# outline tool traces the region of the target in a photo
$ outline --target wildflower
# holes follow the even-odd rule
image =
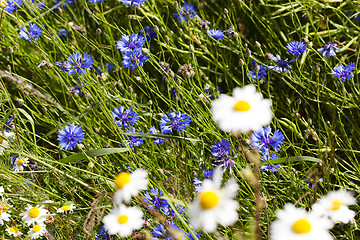
[[[224,187],[220,189],[220,187],[222,180],[222,172],[218,167],[215,171],[213,180],[205,179],[202,184],[202,188],[200,193],[198,193],[198,197],[192,202],[188,209],[188,213],[190,218],[190,224],[195,228],[202,227],[207,232],[212,232],[216,231],[218,223],[219,224],[226,226],[230,225],[236,222],[238,218],[237,210],[239,203],[234,200],[238,187],[235,179],[231,178]]]
[[[19,230],[18,228],[14,227],[8,227],[6,230],[6,231],[10,236],[17,237],[21,236],[22,234]]]
[[[324,47],[317,50],[320,54],[320,55],[324,57],[325,55],[328,58],[332,57],[336,57],[336,52],[341,50],[339,49],[341,48],[337,47],[337,44],[335,43],[327,42]]]
[[[120,50],[122,54],[131,55],[138,54],[136,53],[141,53],[141,50],[144,45],[146,42],[145,37],[136,33],[137,34],[133,33],[129,36],[127,35],[123,35],[116,45],[118,50]]]
[[[194,177],[193,179],[193,183],[195,186],[195,190],[196,192],[200,192],[202,188],[201,183],[202,185],[203,181],[198,179],[199,178]],[[213,170],[202,170],[204,176],[204,180],[207,179],[211,179],[213,178],[213,174],[214,174]]]
[[[95,3],[103,2],[105,0],[89,0],[90,2]]]
[[[257,64],[255,60],[253,60],[252,70],[249,71],[249,73],[250,77],[254,80],[258,80],[261,79],[266,78],[267,74],[267,70],[265,66],[260,64],[260,65]]]
[[[306,47],[306,46],[303,42],[297,41],[293,41],[289,43],[288,43],[286,47],[290,53],[296,56],[299,56],[307,50]]]
[[[164,239],[169,240],[176,239],[172,234],[173,231],[175,230],[180,231],[179,227],[177,226],[175,222],[171,221],[167,221],[172,231],[168,231],[164,225],[165,224],[160,224],[155,226],[153,230],[152,235],[156,238],[152,238],[152,240],[157,240]]]
[[[34,207],[28,204],[26,208],[26,212],[18,214],[21,216],[23,216],[22,219],[28,226],[33,225],[35,225],[35,222],[39,224],[44,222],[46,220],[46,216],[48,212],[48,210],[44,209],[43,206],[37,205]]]
[[[175,112],[171,110],[171,112],[167,114],[169,115],[164,115],[161,117],[160,124],[161,133],[164,134],[171,134],[175,132],[178,133],[182,132],[184,130],[189,126],[191,121],[189,116],[185,113],[177,112]]]
[[[139,114],[138,116],[133,110],[132,112],[131,108],[127,109],[122,105],[118,106],[120,107],[114,108],[111,112],[116,124],[120,127],[128,127],[136,123],[136,122],[139,118]]]
[[[61,0],[55,0],[55,2],[51,3],[56,6],[51,10],[55,11],[53,10],[58,10],[59,8],[63,9],[67,8],[67,5],[65,4],[71,5],[75,3],[75,0],[65,0],[65,2],[64,2]]]
[[[279,150],[281,146],[283,143],[284,138],[284,134],[279,130],[277,129],[272,135],[272,130],[270,126],[268,125],[269,126],[264,126],[260,131],[254,132],[251,136],[251,143],[253,147],[258,149],[262,154],[263,156],[267,156],[268,155],[271,148],[275,150],[275,151]]]
[[[14,127],[13,122],[14,122],[14,118],[13,117],[9,117],[6,121],[4,126],[3,129],[4,131],[8,132],[12,132]]]
[[[136,196],[140,190],[146,190],[148,185],[147,174],[148,174],[145,170],[141,169],[138,169],[131,173],[126,172],[122,172],[118,174],[114,181],[116,189],[116,191],[113,197],[114,201],[116,204],[120,204],[124,201],[125,202],[130,202],[132,196]]]
[[[191,233],[187,233],[186,236],[186,237],[191,240],[195,240],[195,239]],[[196,238],[199,239],[200,239],[201,235],[201,233],[199,232],[197,233],[195,233]]]
[[[272,120],[273,114],[271,110],[271,101],[267,99],[263,99],[261,93],[256,92],[256,87],[253,85],[248,85],[241,88],[235,88],[233,91],[233,97],[223,94],[217,99],[212,102],[211,111],[214,119],[218,124],[221,130],[232,132],[241,132],[245,133],[251,130],[256,131],[260,130],[262,126],[269,124]]]
[[[110,236],[107,232],[107,231],[104,226],[103,224],[101,227],[101,228],[98,229],[95,235],[95,239],[98,240],[110,240]]]
[[[105,63],[105,68],[108,72],[112,72],[114,69],[115,68],[114,65],[108,62]]]
[[[68,213],[66,212],[72,213],[73,211],[76,207],[72,204],[68,205],[65,205],[58,209],[57,212],[58,213],[66,213],[64,212]]]
[[[201,27],[201,30],[209,30],[209,28],[210,22],[204,19],[201,19],[199,23]]]
[[[0,3],[0,7],[3,8],[4,8],[8,5],[7,0],[1,0]]]
[[[67,37],[71,36],[70,35],[70,33],[67,29],[61,28],[60,28],[57,33],[58,37],[63,41],[65,41]]]
[[[221,158],[227,156],[229,152],[231,147],[231,143],[229,141],[222,139],[221,141],[219,140],[215,142],[211,149],[212,150],[212,154],[214,157]]]
[[[239,154],[236,154],[236,155],[232,157],[233,156],[226,156],[221,158],[217,158],[214,163],[224,171],[225,172],[229,167],[229,172],[232,173],[232,168],[235,164],[234,160],[233,159]]]
[[[4,225],[4,221],[9,221],[10,215],[1,208],[0,209],[0,225]]]
[[[279,163],[275,164],[270,164],[262,165],[260,166],[260,170],[264,171],[268,171],[272,174],[278,171],[278,170],[282,165]],[[280,156],[274,153],[270,156],[269,154],[266,156],[262,156],[262,158],[260,159],[262,162],[269,161],[273,159],[277,159],[281,157]]]
[[[20,6],[24,5],[23,4],[22,0],[7,0],[7,4],[5,8],[3,9],[10,13],[14,11]]]
[[[224,38],[224,34],[222,30],[214,29],[209,30],[207,31],[210,37],[214,38],[216,40],[222,39]]]
[[[13,132],[8,132],[4,131],[6,132],[0,133],[0,155],[3,155],[4,153],[4,149],[9,147],[9,142],[7,140],[11,138],[15,135]]]
[[[123,205],[118,208],[112,209],[109,215],[107,215],[103,218],[104,226],[108,230],[109,234],[117,234],[121,237],[124,238],[131,235],[133,230],[139,229],[142,227],[144,220],[142,219],[143,213],[139,208],[135,207],[127,207]]]
[[[355,63],[353,62],[350,63],[344,67],[344,66],[340,64],[331,71],[332,75],[337,78],[338,78],[342,81],[344,81],[348,80],[354,76],[352,72],[352,71],[355,67]]]
[[[312,212],[308,213],[305,209],[301,209],[297,208],[291,204],[286,204],[283,209],[276,211],[276,215],[278,220],[273,223],[270,228],[270,238],[273,240],[281,240],[285,239],[290,240],[312,240],[316,239],[327,240],[332,240],[333,238],[328,231],[332,226],[332,222],[327,219],[321,218],[316,214]]]
[[[30,23],[29,26],[29,30],[28,32],[26,27],[22,27],[19,32],[20,38],[22,38],[30,42],[31,42],[32,39],[35,40],[40,37],[40,36],[42,32],[42,28],[38,25],[35,23]]]
[[[0,186],[0,196],[1,198],[4,192],[4,190],[3,186]],[[0,209],[1,211],[1,207]]]
[[[36,239],[45,234],[46,232],[46,226],[43,224],[38,224],[33,227],[33,228],[28,231],[28,236],[29,234],[31,239]]]
[[[139,5],[147,1],[145,0],[120,0],[120,2],[121,2],[126,6],[130,5],[130,6],[134,7],[138,7]]]
[[[164,205],[168,205],[167,201],[159,197],[163,194],[162,191],[155,187],[155,188],[150,189],[150,191],[144,193],[144,197],[146,197],[143,199],[145,204],[149,204],[150,203],[154,205],[156,209],[160,210]],[[146,206],[151,210],[152,210],[155,208],[151,205]]]
[[[71,54],[68,58],[66,64],[66,70],[68,73],[68,75],[72,74],[76,75],[80,75],[83,74],[92,67],[94,59],[93,61],[93,58],[91,56],[84,52],[84,55],[78,52]]]
[[[270,66],[267,68],[269,69],[280,72],[285,72],[289,71],[290,68],[291,70],[291,66],[288,64],[297,60],[294,58],[289,61],[288,60],[288,59],[283,60],[279,55],[280,54],[275,55],[277,56],[271,55],[269,59],[274,61],[278,63],[276,64],[278,65]]]
[[[152,40],[157,38],[157,34],[154,30],[154,28],[149,26],[145,26],[143,31],[142,29],[140,32],[140,34],[147,40],[145,41],[150,42]]]
[[[122,64],[124,68],[135,69],[140,66],[141,67],[146,63],[149,58],[148,56],[141,53],[135,53],[137,54],[129,55],[124,55],[123,57]]]
[[[234,37],[235,38],[237,38],[239,34],[236,32],[234,26],[230,26],[225,32],[226,32],[228,36],[228,40],[229,39]]]
[[[124,138],[126,142],[128,147],[129,146],[131,148],[139,147],[142,143],[143,144],[146,139],[144,138],[142,138],[135,136],[128,135],[124,137]],[[126,131],[126,133],[136,133],[135,128],[131,128],[131,129]],[[141,129],[138,133],[142,133]],[[121,144],[124,146],[125,146],[125,144]]]
[[[149,128],[149,133],[152,134],[156,134],[154,135],[158,134],[158,132],[154,126],[153,126]],[[158,138],[154,141],[154,143],[159,144],[161,144],[165,142],[165,140],[166,140],[168,139]]]
[[[346,223],[350,222],[355,216],[355,212],[349,209],[347,205],[352,205],[356,204],[356,199],[351,192],[341,189],[339,190],[330,192],[326,196],[322,197],[319,201],[312,206],[313,211],[319,214],[324,217],[328,217],[331,221],[335,223],[339,222]]]
[[[82,142],[84,137],[84,133],[82,127],[78,125],[73,124],[69,124],[71,125],[68,125],[64,128],[60,130],[58,136],[57,140],[59,140],[59,146],[63,149],[67,150],[71,150],[75,148],[77,144],[78,143]]]
[[[22,171],[24,170],[24,166],[27,166],[28,162],[28,158],[23,158],[25,157],[18,156],[15,160],[13,164],[11,165],[14,167],[14,171],[16,172],[18,171]]]
[[[178,11],[174,13],[174,15],[180,22],[184,21],[186,22],[197,15],[197,14],[193,5],[188,3],[186,3],[181,6],[181,7],[176,10]]]

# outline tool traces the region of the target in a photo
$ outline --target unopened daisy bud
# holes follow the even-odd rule
[[[165,41],[168,42],[170,41],[170,39],[168,35],[165,35],[164,38]]]
[[[241,67],[245,65],[245,63],[243,59],[240,59],[239,62],[239,64]]]
[[[97,27],[96,32],[99,36],[102,32],[103,31],[99,28],[98,29]]]
[[[257,41],[255,41],[255,47],[257,48],[261,48],[261,44]]]
[[[13,54],[14,53],[14,49],[13,48],[9,46],[8,49],[7,49],[10,54]]]
[[[133,88],[130,86],[129,85],[128,90],[131,94],[133,92]]]
[[[145,55],[149,55],[150,54],[150,50],[146,48],[143,48],[141,49],[143,54]]]
[[[177,6],[179,5],[177,1],[173,1],[175,2],[173,3],[175,7],[179,7]]]
[[[246,54],[247,56],[251,56],[251,51],[248,47],[246,50]]]
[[[189,47],[189,52],[192,53],[195,51],[195,50],[192,44],[190,44]]]
[[[134,80],[141,83],[142,81],[140,76],[136,76],[135,75]]]
[[[229,12],[227,8],[224,8],[224,13],[227,15]]]
[[[154,27],[154,31],[155,33],[159,33],[160,31],[159,32],[159,28],[156,24]]]
[[[90,161],[88,164],[88,166],[91,170],[94,166],[94,163]]]
[[[148,105],[152,105],[153,103],[152,99],[151,101],[150,99],[148,102]]]
[[[259,66],[256,62],[253,66],[253,70],[254,72],[258,72],[260,67]]]

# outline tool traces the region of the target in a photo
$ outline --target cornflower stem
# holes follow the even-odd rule
[[[256,181],[254,185],[255,191],[256,210],[255,211],[255,235],[257,240],[260,240],[261,238],[260,221],[261,215],[261,211],[263,204],[263,202],[261,196],[260,177],[260,161],[258,160],[259,161],[254,161],[254,170]]]

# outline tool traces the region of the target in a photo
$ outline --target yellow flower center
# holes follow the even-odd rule
[[[200,193],[200,204],[202,208],[206,210],[210,209],[214,207],[218,204],[219,200],[219,196],[216,193],[209,191],[207,192]]]
[[[121,189],[127,184],[130,182],[130,173],[125,172],[121,172],[123,173],[118,174],[114,181],[117,189]]]
[[[5,8],[7,5],[7,1],[3,0],[1,0],[0,3],[0,7]]]
[[[251,107],[249,103],[245,101],[241,101],[243,100],[239,101],[234,105],[234,110],[238,111],[243,112],[249,111]]]
[[[0,208],[0,217],[2,214],[2,212]]]
[[[41,230],[41,226],[39,225],[35,225],[32,230],[34,233],[35,233]]]
[[[40,214],[40,212],[38,208],[33,208],[29,211],[29,215],[31,218],[35,218],[39,216],[38,215]]]
[[[305,219],[300,219],[298,220],[293,224],[292,228],[294,232],[298,234],[302,234],[307,233],[311,231],[311,224]]]
[[[10,230],[10,232],[17,233],[19,231],[18,228],[14,227],[11,227]]]
[[[331,210],[339,210],[342,205],[343,205],[343,202],[339,200],[334,200],[336,201],[332,201],[332,205],[330,209]]]
[[[126,215],[122,215],[118,217],[118,222],[121,224],[123,224],[127,222],[128,220],[128,216]]]
[[[88,165],[89,168],[93,168],[94,167],[94,163],[93,162],[89,162]]]
[[[18,167],[22,166],[24,162],[25,161],[21,158],[16,162],[18,163],[16,163]]]
[[[65,205],[60,208],[65,211],[69,210],[70,206],[69,205]]]

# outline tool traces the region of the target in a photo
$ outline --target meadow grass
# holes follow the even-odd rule
[[[11,220],[0,227],[0,239],[11,239],[5,230],[8,223],[16,223],[25,240],[28,228],[19,215],[27,205],[47,205],[53,218],[47,220],[48,239],[109,239],[95,235],[102,225],[101,219],[111,210],[114,188],[113,180],[119,172],[142,168],[148,170],[149,188],[158,187],[178,217],[171,217],[148,210],[141,200],[144,190],[130,204],[142,208],[146,222],[143,228],[132,233],[133,239],[150,238],[154,227],[166,219],[173,219],[183,232],[197,232],[189,224],[187,215],[180,214],[175,204],[187,208],[196,195],[192,178],[204,179],[202,170],[215,169],[211,148],[215,141],[225,139],[231,142],[232,169],[225,172],[224,178],[236,177],[239,188],[237,195],[239,220],[231,226],[219,227],[217,233],[202,232],[200,239],[257,239],[254,230],[259,223],[262,239],[269,239],[269,227],[276,219],[275,212],[287,203],[296,203],[296,207],[307,208],[328,192],[341,188],[353,191],[357,197],[360,192],[359,181],[360,165],[358,159],[360,142],[358,68],[353,71],[354,77],[344,82],[336,78],[330,73],[337,65],[358,62],[360,25],[358,21],[359,1],[256,0],[191,1],[198,14],[192,20],[180,22],[173,14],[184,2],[147,0],[138,7],[125,6],[119,1],[92,2],[81,0],[62,8],[61,2],[54,5],[49,1],[44,2],[46,7],[40,10],[28,0],[12,13],[2,10],[0,51],[1,107],[2,127],[12,116],[14,137],[9,140],[10,145],[0,157],[0,184],[5,190],[4,196],[11,207]],[[254,169],[254,164],[246,157],[252,148],[249,134],[235,135],[219,130],[210,110],[211,102],[222,93],[231,95],[233,89],[252,83],[264,97],[271,100],[274,115],[271,126],[284,134],[283,146],[277,152],[281,159],[272,160],[272,164],[282,163],[282,167],[275,173],[260,171],[260,190],[244,177],[243,169]],[[146,26],[155,27],[158,36],[144,45],[148,60],[143,66],[135,69],[123,68],[121,52],[115,47],[121,36],[140,32]],[[269,58],[269,53],[290,59],[294,58],[285,47],[290,41],[303,41],[308,49],[292,65],[289,72],[278,72],[270,70],[264,79],[257,81],[248,76],[254,61],[265,66],[276,65]],[[179,134],[150,135],[148,129],[154,125],[158,131],[160,118],[171,111],[187,113],[191,120],[190,126]],[[82,75],[70,75],[60,70],[56,63],[67,60],[73,52],[87,53],[94,58],[93,68]],[[80,125],[85,133],[84,140],[71,151],[60,149],[58,139],[59,130],[72,123]],[[125,127],[117,127],[110,111],[121,105],[130,108],[140,116],[135,124],[136,134],[126,133]],[[356,213],[355,220],[350,224],[338,224],[330,231],[335,239],[356,239],[360,237],[357,214],[359,208],[356,204],[352,208]],[[227,30],[233,25],[236,35],[216,41],[210,37],[200,23],[201,18],[210,21],[209,28]],[[39,38],[30,42],[19,38],[19,29],[32,23],[38,24],[43,30]],[[336,57],[328,58],[321,56],[317,50],[329,42],[335,42],[341,48]],[[11,157],[19,155],[28,158],[31,166],[17,172],[11,168]],[[124,138],[130,135],[147,139],[141,146],[129,149]],[[57,214],[56,209],[70,202],[77,207],[71,214]],[[260,222],[256,223],[257,189],[263,202],[260,212]],[[56,34],[61,27],[67,29],[70,35],[63,40]],[[153,142],[159,137],[167,138],[166,142],[158,145]],[[163,73],[163,62],[167,63],[172,72]],[[106,70],[105,63],[111,63],[115,68],[110,73]],[[68,87],[79,86],[80,95]],[[306,180],[310,180],[315,184],[307,185]],[[54,203],[43,203],[50,199]]]

